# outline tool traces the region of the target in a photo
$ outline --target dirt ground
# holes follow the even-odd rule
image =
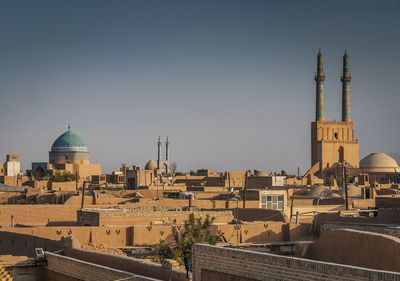
[[[125,256],[127,255],[122,251],[120,249],[108,247],[107,245],[103,244],[101,244],[95,245],[91,243],[89,243],[81,245],[81,248],[84,249],[96,251],[101,252],[118,255]]]
[[[3,266],[13,265],[17,264],[26,263],[30,263],[34,262],[33,259],[31,259],[25,256],[20,256],[4,255],[0,255],[0,265]]]

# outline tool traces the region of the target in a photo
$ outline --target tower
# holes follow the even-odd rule
[[[162,159],[161,158],[161,148],[162,144],[160,136],[159,136],[157,144],[158,148],[157,164],[158,168],[160,168]]]
[[[317,72],[314,79],[315,79],[316,83],[316,121],[321,121],[325,119],[324,108],[324,88],[325,74],[323,70],[323,59],[321,51],[319,49],[317,67]]]
[[[170,157],[169,153],[169,149],[170,143],[167,135],[166,146],[166,161],[169,161],[169,155]]]
[[[166,160],[162,160],[161,153],[162,142],[160,136],[159,136],[157,144],[158,149],[157,166],[158,171],[161,171],[162,168],[164,168],[167,175],[168,174],[170,173],[170,168],[169,157],[170,157],[169,153],[169,149],[170,143],[167,136],[166,145]]]
[[[341,78],[342,86],[342,121],[346,121],[347,122],[351,121],[350,114],[350,86],[351,76],[349,71],[349,67],[347,51],[345,51],[343,58],[343,70]]]
[[[312,167],[318,164],[318,176],[322,176],[322,172],[327,168],[331,167],[333,163],[346,161],[355,167],[359,167],[359,146],[358,141],[354,139],[354,124],[350,118],[350,94],[349,83],[351,79],[348,66],[348,57],[346,51],[343,60],[343,72],[341,79],[343,84],[342,95],[342,121],[326,121],[324,114],[324,87],[325,75],[323,71],[322,55],[320,50],[318,56],[317,72],[315,76],[316,86],[316,120],[311,123],[311,157]]]

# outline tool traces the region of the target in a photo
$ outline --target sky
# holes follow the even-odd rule
[[[355,137],[360,141],[360,159],[372,152],[400,152],[400,95],[399,91],[400,65],[400,1],[341,0],[331,1],[257,1],[210,0],[194,1],[137,0],[95,1],[40,1],[0,0],[0,158],[5,159],[7,153],[19,153],[23,169],[30,169],[31,162],[48,161],[48,153],[54,140],[67,130],[68,125],[88,146],[92,163],[101,163],[103,172],[118,170],[122,163],[144,166],[148,160],[157,158],[157,139],[159,134],[164,141],[168,134],[171,144],[171,161],[177,162],[179,172],[207,168],[217,171],[259,169],[267,172],[285,170],[295,174],[298,166],[303,174],[310,166],[310,123],[315,119],[315,86],[316,56],[320,47],[324,56],[325,84],[325,115],[327,120],[341,120],[341,81],[342,56],[346,48],[349,56],[351,76],[351,117],[355,124]]]

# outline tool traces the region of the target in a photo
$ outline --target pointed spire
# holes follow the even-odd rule
[[[349,59],[347,54],[347,50],[345,50],[345,52],[343,56],[343,70],[341,78],[342,86],[342,121],[351,121],[350,114],[350,85],[351,77],[349,69]]]
[[[169,140],[167,135],[166,144],[166,161],[169,161],[169,156],[170,158],[169,151],[169,147],[170,145]]]
[[[70,131],[70,123],[68,123],[68,131]]]
[[[315,79],[316,83],[316,121],[323,121],[324,119],[324,87],[325,75],[323,69],[323,58],[321,50],[319,48],[317,67],[317,72],[314,79]]]
[[[161,155],[161,148],[162,144],[160,136],[159,136],[157,144],[157,162],[158,168],[160,167]]]
[[[343,76],[345,73],[349,73],[349,63],[348,59],[347,50],[345,50],[345,52],[343,56]],[[349,74],[349,79],[351,79],[350,76]]]

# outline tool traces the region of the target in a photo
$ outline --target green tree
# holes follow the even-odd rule
[[[171,243],[168,243],[168,242],[164,240],[160,240],[160,242],[157,246],[157,253],[160,258],[160,260],[161,262],[166,259],[171,259],[175,256],[173,248]]]
[[[62,173],[58,172],[53,175],[50,176],[49,179],[54,182],[62,182],[73,181],[75,180],[75,176],[69,172]]]
[[[176,225],[172,225],[172,232],[174,239],[174,243],[173,245],[164,241],[165,240],[160,240],[160,244],[158,246],[158,252],[161,261],[167,258],[171,258],[171,252],[173,257],[181,264],[183,264],[184,258],[191,256],[192,252],[192,245],[195,243],[199,243],[206,242],[214,246],[217,242],[222,240],[223,233],[221,231],[216,235],[212,235],[210,228],[216,217],[210,217],[208,214],[204,219],[204,220],[200,217],[196,218],[193,212],[189,216],[188,220],[185,220],[182,231],[180,231]]]

